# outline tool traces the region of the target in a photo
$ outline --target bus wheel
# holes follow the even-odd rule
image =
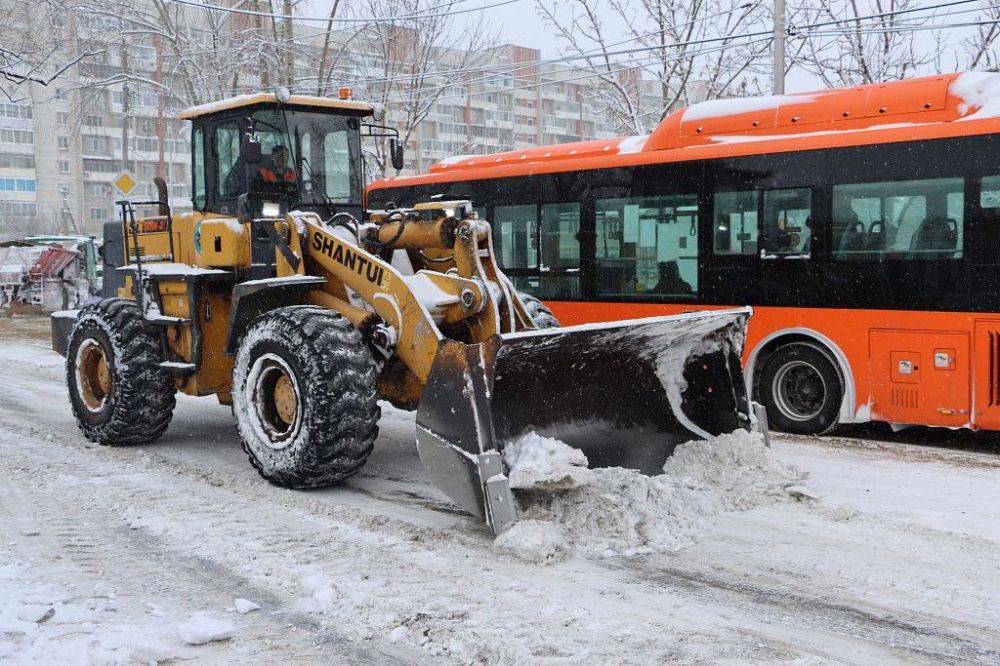
[[[821,434],[830,430],[837,424],[843,396],[843,385],[838,371],[832,359],[818,347],[808,343],[793,343],[778,348],[768,357],[757,382],[757,395],[766,408],[769,425],[778,430],[798,434]]]

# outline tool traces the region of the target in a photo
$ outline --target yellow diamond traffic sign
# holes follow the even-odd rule
[[[124,170],[112,180],[112,184],[122,195],[127,197],[135,188],[137,184],[135,176],[128,170]]]

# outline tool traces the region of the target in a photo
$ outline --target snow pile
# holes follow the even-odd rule
[[[739,430],[733,433],[681,444],[665,465],[663,474],[652,477],[624,468],[599,468],[591,470],[589,483],[552,491],[551,475],[539,475],[543,480],[537,486],[514,485],[515,472],[523,468],[523,460],[573,460],[575,468],[582,454],[558,441],[536,436],[522,439],[513,459],[511,478],[524,520],[496,539],[495,551],[532,562],[548,562],[562,557],[558,545],[563,540],[577,553],[590,557],[626,556],[654,552],[674,552],[694,542],[698,535],[711,528],[714,518],[723,512],[748,509],[778,501],[791,501],[790,488],[799,487],[805,476],[796,469],[777,460],[763,442],[761,434]]]
[[[528,519],[522,519],[497,537],[494,543],[494,553],[534,563],[546,564],[564,559],[569,553],[570,548],[557,524],[547,521]]]
[[[593,472],[587,467],[588,462],[584,453],[552,438],[542,437],[533,431],[504,448],[504,457],[509,469],[509,481],[511,489],[532,489],[550,492],[575,488],[591,482],[594,477]]]
[[[190,645],[200,645],[215,641],[229,640],[235,631],[235,626],[230,622],[213,618],[203,613],[196,613],[186,622],[178,626],[178,635],[182,641]]]

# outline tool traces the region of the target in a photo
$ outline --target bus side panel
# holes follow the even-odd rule
[[[829,340],[853,390],[854,398],[849,421],[879,420],[953,427],[1000,429],[1000,319],[988,320],[974,314],[909,311],[754,307],[743,360],[746,364],[763,342],[781,335],[814,335],[817,340]],[[644,317],[720,307],[689,304],[670,304],[546,301],[563,325]]]

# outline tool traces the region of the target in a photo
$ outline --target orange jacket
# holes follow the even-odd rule
[[[264,181],[272,183],[283,182],[296,182],[298,177],[296,169],[288,168],[280,173],[276,173],[276,172],[267,167],[258,167],[258,174]]]

